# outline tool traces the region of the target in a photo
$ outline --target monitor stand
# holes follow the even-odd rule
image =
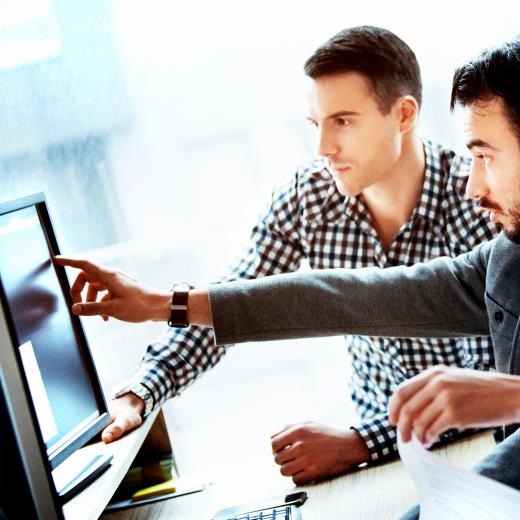
[[[91,450],[80,450],[75,452],[53,470],[52,474],[56,490],[62,502],[68,501],[86,487],[109,467],[113,458],[112,454],[106,453],[93,454]]]

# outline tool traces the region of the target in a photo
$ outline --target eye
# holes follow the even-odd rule
[[[350,122],[348,119],[344,118],[337,118],[336,120],[336,124],[341,127],[349,126]]]
[[[488,154],[483,151],[477,149],[473,151],[474,159],[477,160],[485,165],[487,165],[491,159],[491,158]]]

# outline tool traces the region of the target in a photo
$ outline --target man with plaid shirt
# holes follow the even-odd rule
[[[493,237],[496,231],[483,214],[479,205],[464,196],[470,161],[439,145],[420,138],[418,131],[418,114],[421,101],[421,78],[415,55],[405,43],[389,31],[373,27],[360,27],[342,31],[317,50],[304,66],[311,83],[310,120],[318,130],[318,151],[321,158],[298,170],[290,182],[276,191],[266,212],[254,228],[245,255],[223,280],[254,278],[298,270],[302,259],[307,259],[313,269],[329,268],[409,265],[444,255],[454,256],[472,249],[476,245]],[[388,423],[387,404],[395,386],[431,366],[441,364],[488,370],[494,366],[492,347],[488,338],[454,339],[418,339],[347,336],[346,341],[352,367],[351,396],[357,406],[362,422],[344,431],[314,423],[291,425],[272,437],[273,452],[283,474],[300,483],[342,473],[364,461],[376,461],[396,454],[395,430]],[[180,392],[221,359],[226,349],[215,345],[211,329],[190,326],[183,329],[169,329],[161,340],[150,345],[137,373],[113,403],[113,422],[103,433],[104,442],[110,442],[141,423],[141,417]]]

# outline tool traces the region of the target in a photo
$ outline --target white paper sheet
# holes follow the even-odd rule
[[[520,492],[493,480],[477,474],[455,468],[437,456],[425,449],[415,437],[409,443],[403,443],[398,432],[398,447],[401,458],[406,468],[411,475],[418,492],[421,511],[420,520],[518,520],[520,516]]]

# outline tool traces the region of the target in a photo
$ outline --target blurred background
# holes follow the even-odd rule
[[[304,60],[321,44],[344,27],[365,24],[384,26],[404,39],[416,53],[422,68],[424,93],[421,125],[424,135],[463,150],[460,121],[448,111],[451,77],[455,67],[489,45],[498,44],[518,34],[519,3],[511,1],[435,1],[265,0],[181,1],[159,0],[0,0],[0,202],[44,190],[63,252],[118,266],[158,287],[167,289],[174,280],[200,284],[216,281],[241,250],[259,213],[267,204],[273,187],[288,180],[299,166],[314,156],[314,132],[306,120],[306,79],[302,71]],[[357,420],[348,399],[348,366],[341,338],[319,340],[249,344],[233,348],[219,365],[178,398],[168,402],[167,413],[180,471],[260,457],[270,453],[269,436],[289,422],[313,419],[343,428]],[[148,343],[160,334],[162,325],[130,325],[91,319],[84,322],[105,389],[132,374]]]

